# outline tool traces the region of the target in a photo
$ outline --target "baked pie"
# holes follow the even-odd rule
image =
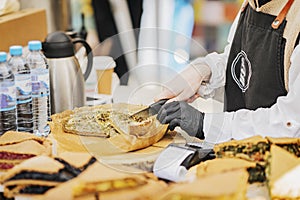
[[[266,176],[268,172],[269,163],[270,153],[270,146],[276,146],[285,150],[298,157],[300,156],[300,142],[299,138],[280,138],[268,137],[264,138],[261,136],[255,136],[241,140],[234,140],[218,144],[213,148],[218,158],[238,158],[246,160],[251,162],[255,162],[256,166],[248,169],[250,175],[249,180],[250,183],[257,182],[263,182],[267,180]]]
[[[249,169],[249,183],[258,182],[264,182],[266,179],[265,169],[266,169],[269,154],[270,146],[268,140],[260,136],[256,136],[248,138],[241,140],[234,140],[218,144],[214,148],[215,153],[218,158],[237,158],[256,163],[256,166]]]
[[[135,150],[150,146],[160,140],[164,135],[167,130],[167,125],[160,124],[158,120],[156,120],[155,116],[149,117],[132,117],[132,114],[146,107],[142,106],[127,104],[107,104],[105,105],[77,108],[53,115],[50,124],[51,130],[54,135],[68,133],[80,136],[96,137],[98,138],[105,139],[111,144],[119,149],[123,152],[126,152]]]

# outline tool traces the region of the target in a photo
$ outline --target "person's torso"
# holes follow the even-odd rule
[[[241,14],[229,55],[226,74],[225,97],[225,111],[233,111],[244,108],[254,110],[260,107],[269,107],[274,104],[279,96],[286,95],[287,91],[285,87],[285,72],[284,61],[285,57],[286,41],[283,35],[287,23],[285,19],[279,24],[278,28],[274,28],[272,25],[276,20],[276,16],[255,11],[249,4]]]

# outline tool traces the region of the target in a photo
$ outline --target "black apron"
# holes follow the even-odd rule
[[[241,13],[237,28],[231,48],[228,60],[226,73],[225,96],[225,111],[234,111],[245,108],[246,109],[254,110],[260,107],[269,107],[274,104],[279,96],[282,96],[287,94],[284,83],[284,58],[285,40],[283,37],[283,33],[286,23],[285,19],[277,29],[273,29],[271,25],[276,17],[253,10],[251,6],[248,5]]]

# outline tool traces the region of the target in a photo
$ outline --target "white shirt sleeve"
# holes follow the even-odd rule
[[[276,137],[300,137],[300,63],[300,43],[294,50],[290,60],[291,60],[291,64],[289,72],[289,91],[287,95],[279,97],[274,105],[269,108],[260,108],[254,111],[243,109],[234,112],[230,112],[205,114],[204,123],[204,131],[206,140],[211,143],[218,143],[230,140],[231,139],[241,139],[257,135]]]
[[[227,40],[228,44],[227,44],[223,53],[219,54],[215,52],[211,53],[204,57],[201,57],[193,61],[193,65],[197,67],[197,64],[205,64],[209,66],[211,70],[211,77],[208,83],[204,85],[201,85],[198,91],[198,93],[200,96],[205,98],[212,97],[214,94],[215,89],[217,89],[225,85],[226,68],[227,64],[228,57],[230,52],[231,44],[233,40],[237,26],[240,14],[241,13],[238,13],[230,29],[229,34]]]

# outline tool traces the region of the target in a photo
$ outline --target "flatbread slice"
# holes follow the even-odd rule
[[[10,131],[6,131],[0,138],[0,146],[6,145],[19,143],[24,141],[33,140],[34,140],[40,143],[41,144],[43,144],[44,141],[48,139],[45,138],[36,136],[34,134],[25,132]]]
[[[258,135],[259,136],[255,136],[241,140],[234,140],[222,143],[215,145],[214,150],[218,158],[239,158],[248,161],[256,163],[256,167],[250,169],[251,177],[250,175],[249,181],[250,183],[257,182],[264,182],[266,179],[265,168],[266,168],[270,151],[270,145],[267,139],[262,137]]]
[[[34,140],[25,140],[22,142],[1,146],[0,147],[0,171],[6,171],[11,168],[27,159],[31,158],[38,155],[51,155],[51,145],[49,144],[45,146]]]
[[[77,176],[88,167],[94,163],[95,161],[96,163],[96,158],[87,153],[82,153],[68,152],[64,152],[54,159],[61,163],[65,166],[65,170],[74,175],[75,176]]]
[[[300,157],[300,139],[298,138],[287,138],[289,137],[282,138],[266,137],[270,144],[273,144],[285,149],[286,150],[298,157]]]
[[[16,166],[10,170],[2,176],[2,182],[4,186],[4,195],[9,198],[18,195],[31,195],[42,194],[49,189],[54,187],[61,183],[72,179],[82,172],[85,168],[89,166],[90,162],[93,158],[90,156],[88,161],[88,157],[84,155],[78,155],[84,160],[79,163],[82,164],[79,168],[75,168],[70,164],[66,160],[70,161],[71,158],[75,156],[75,155],[70,156],[64,155],[65,160],[61,159],[62,160],[57,160],[53,158],[45,156],[37,156],[33,158],[27,160]]]
[[[255,136],[241,140],[234,140],[218,144],[214,147],[214,150],[217,156],[217,157],[221,158],[232,157],[241,158],[250,161],[254,161],[261,164],[261,165],[265,165],[267,161],[270,146],[267,139],[264,138],[260,136]]]
[[[99,197],[99,199],[124,199],[128,200],[133,199],[150,199],[154,193],[156,194],[164,191],[168,187],[164,182],[151,179],[144,174],[140,174],[128,173],[120,171],[115,170],[105,166],[103,164],[96,162],[81,174],[77,177],[72,180],[62,184],[55,188],[50,190],[42,197],[39,199],[59,199],[64,192],[64,200],[79,199],[94,199],[95,197]]]
[[[205,176],[206,175],[210,175],[218,173],[223,172],[240,169],[245,169],[252,168],[256,167],[256,164],[257,163],[244,160],[237,158],[215,158],[217,159],[210,160],[200,163],[197,167],[197,177]]]
[[[244,169],[240,169],[238,170],[234,170],[215,174],[211,175],[204,176],[190,183],[177,184],[172,186],[172,187],[159,196],[162,196],[159,199],[167,200],[172,199],[189,199],[220,200],[242,200],[247,199],[246,195],[248,175],[247,171]]]
[[[299,174],[300,168],[300,159],[293,154],[284,149],[279,147],[275,145],[271,145],[271,154],[268,173],[268,177],[269,181],[268,182],[270,193],[272,199],[300,199],[300,172]]]
[[[4,146],[0,146],[0,154],[2,151],[2,153],[6,152],[8,153],[21,154],[40,155],[49,155],[49,149],[37,142],[33,140],[29,140],[27,141],[21,142],[16,144],[6,145]],[[4,154],[2,158],[5,156]],[[9,159],[8,157],[7,159]]]
[[[64,152],[60,154],[59,154],[57,158],[59,158],[65,161],[71,165],[76,168],[82,168],[86,165],[90,163],[90,162],[93,158],[93,156],[91,154],[87,153],[69,152]]]

